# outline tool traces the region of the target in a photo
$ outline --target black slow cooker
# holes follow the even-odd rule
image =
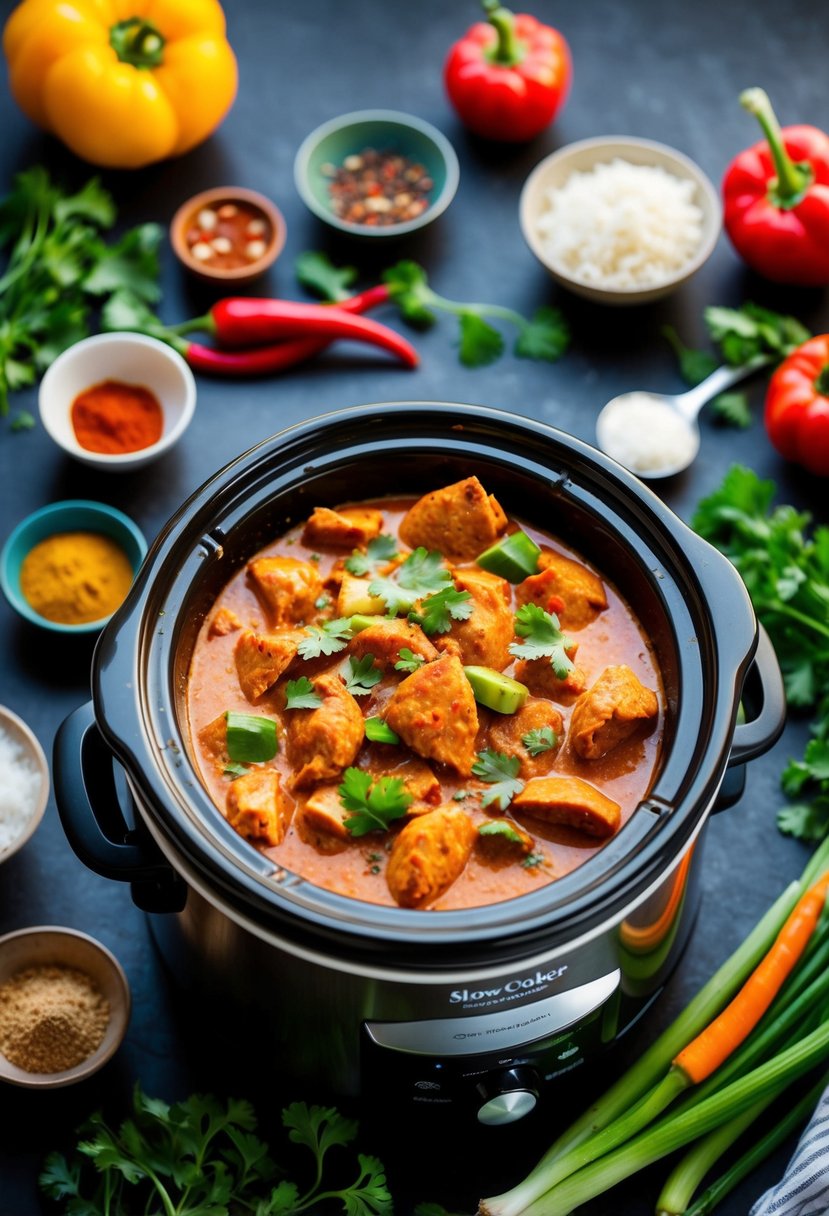
[[[349,1093],[382,1085],[386,1101],[447,1107],[489,1123],[509,1122],[531,1109],[543,1087],[615,1039],[658,993],[687,940],[696,907],[701,832],[728,768],[766,751],[783,728],[784,700],[778,665],[735,569],[634,478],[594,449],[541,423],[480,406],[399,402],[348,409],[289,428],[230,463],[191,497],[158,535],[128,599],[99,640],[93,664],[93,701],[66,720],[56,740],[54,776],[58,806],[68,838],[81,859],[98,874],[128,881],[177,980],[205,995],[264,1012],[267,1033],[256,1047],[274,1067]],[[522,898],[460,911],[428,912],[378,906],[328,892],[274,865],[234,832],[206,794],[190,758],[183,696],[197,631],[217,594],[241,563],[318,505],[421,492],[476,473],[512,517],[537,522],[590,559],[623,592],[655,646],[666,689],[667,719],[662,763],[651,791],[616,837],[576,871]],[[134,808],[118,802],[111,757],[124,772]],[[760,705],[751,722],[736,724],[740,699]]]

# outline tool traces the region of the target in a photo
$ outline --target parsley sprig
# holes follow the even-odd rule
[[[359,577],[369,574],[374,574],[380,566],[385,565],[399,554],[398,543],[392,535],[382,534],[369,541],[365,553],[359,550],[355,550],[350,557],[345,560],[345,567],[348,572]]]
[[[494,819],[479,826],[478,835],[485,838],[500,837],[511,843],[522,845],[525,843],[523,838],[507,819]]]
[[[400,671],[408,673],[412,673],[416,671],[422,666],[425,661],[421,656],[415,655],[408,647],[400,648],[398,660],[394,663],[394,669]]]
[[[349,657],[347,670],[344,674],[346,689],[356,696],[367,695],[371,690],[382,678],[382,671],[374,665],[374,655],[366,654],[363,658],[357,659],[353,656]]]
[[[333,620],[323,622],[322,626],[306,626],[304,631],[307,636],[300,641],[297,649],[300,656],[305,660],[309,660],[324,656],[329,656],[344,649],[350,639],[352,631],[349,618],[338,618]]]
[[[309,709],[315,709],[322,705],[322,698],[316,691],[310,679],[304,675],[295,680],[289,680],[286,685],[286,710]]]
[[[391,1216],[392,1202],[382,1163],[377,1158],[357,1153],[357,1176],[350,1186],[336,1188],[326,1179],[330,1149],[347,1147],[355,1140],[359,1126],[332,1107],[309,1106],[297,1101],[282,1110],[282,1122],[291,1142],[308,1150],[313,1160],[313,1180],[310,1187],[297,1185],[273,1161],[267,1144],[258,1137],[255,1113],[249,1102],[233,1099],[223,1102],[213,1096],[193,1095],[173,1105],[146,1095],[135,1085],[131,1117],[116,1128],[109,1126],[98,1112],[79,1130],[82,1137],[70,1158],[56,1152],[48,1155],[38,1183],[46,1195],[62,1204],[65,1211],[91,1216],[103,1216],[115,1212],[162,1211],[168,1216],[221,1216],[232,1211],[256,1212],[257,1216],[291,1216],[318,1211],[327,1200],[339,1201],[349,1216]]]
[[[548,726],[527,731],[520,740],[530,756],[535,757],[556,747],[558,740],[557,736],[552,727]]]
[[[528,603],[521,606],[515,616],[515,632],[525,640],[510,644],[509,651],[516,657],[528,659],[549,658],[557,678],[564,680],[575,665],[566,652],[574,645],[561,631],[557,616],[544,610],[538,604]]]
[[[386,831],[392,821],[403,816],[413,800],[411,795],[407,793],[402,779],[384,776],[374,780],[371,774],[354,766],[345,770],[343,782],[339,786],[338,791],[342,805],[351,814],[344,819],[345,828],[354,836],[359,837],[373,831]]]
[[[520,768],[520,761],[518,757],[510,756],[491,750],[486,750],[477,754],[477,758],[472,767],[472,773],[491,786],[483,795],[481,801],[482,806],[487,807],[495,802],[501,811],[505,811],[514,797],[524,789],[524,783],[517,775]]]
[[[803,760],[792,762],[783,774],[783,789],[800,802],[781,811],[778,824],[785,831],[811,841],[829,832],[829,526],[815,527],[809,536],[811,516],[788,505],[772,506],[776,487],[772,481],[761,481],[753,471],[736,465],[730,469],[718,490],[700,502],[693,520],[694,529],[724,552],[741,573],[758,616],[769,634],[781,665],[789,707],[812,710],[815,739],[807,746]]]
[[[417,601],[452,584],[451,572],[444,566],[442,555],[436,551],[429,551],[422,546],[415,549],[395,571],[389,576],[375,578],[369,585],[369,594],[384,601],[387,612],[392,615],[411,611]]]
[[[459,591],[453,586],[447,586],[440,591],[424,599],[421,604],[419,612],[409,612],[408,617],[409,621],[418,624],[427,635],[449,632],[453,621],[469,620],[474,608],[471,595],[468,591]]]
[[[426,271],[416,261],[404,260],[384,272],[382,278],[404,321],[418,328],[427,328],[435,323],[439,312],[457,316],[459,324],[459,359],[466,367],[479,367],[492,363],[504,353],[505,341],[502,332],[489,321],[504,322],[518,333],[512,351],[520,357],[553,362],[557,360],[569,349],[570,330],[562,311],[550,306],[540,307],[529,319],[513,309],[496,304],[459,302],[438,294],[429,285]],[[343,300],[354,281],[353,267],[339,270],[321,253],[307,253],[300,256],[295,267],[299,282],[315,295],[331,301]]]
[[[163,233],[157,224],[143,224],[124,233],[117,242],[107,243],[101,235],[115,223],[116,211],[112,197],[94,177],[75,194],[67,194],[51,180],[46,170],[38,166],[17,174],[11,191],[0,203],[0,249],[9,250],[0,282],[0,416],[9,413],[9,393],[34,383],[37,374],[45,370],[61,352],[90,333],[89,310],[124,288],[142,300],[155,301],[160,297],[158,251]],[[27,416],[20,414],[15,430],[27,429]]]

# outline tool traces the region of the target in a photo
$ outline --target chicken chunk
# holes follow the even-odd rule
[[[451,562],[471,561],[496,541],[507,525],[506,516],[495,498],[487,494],[477,477],[474,476],[427,494],[411,507],[403,519],[399,529],[400,538],[412,548],[423,546],[430,550],[438,550]]]
[[[584,565],[549,549],[545,549],[539,559],[540,572],[524,580],[516,589],[516,599],[519,605],[530,602],[538,604],[547,611],[555,613],[559,618],[562,628],[575,631],[587,627],[608,605],[607,596],[601,579]]]
[[[199,731],[198,736],[199,743],[214,759],[222,768],[230,761],[227,750],[227,713],[222,713]]]
[[[475,756],[474,746],[478,725],[476,705],[470,684],[457,657],[447,655],[424,665],[401,682],[387,704],[384,715],[386,722],[412,750],[420,755],[451,767],[462,776],[469,776]]]
[[[345,824],[345,820],[351,813],[344,807],[339,795],[339,786],[335,784],[326,784],[318,787],[307,799],[302,809],[302,817],[307,825],[312,831],[322,833],[344,841],[352,839],[351,834]]]
[[[535,850],[535,839],[513,820],[499,817],[491,822],[496,825],[502,824],[507,831],[495,831],[484,834],[479,829],[476,840],[476,848],[483,857],[491,861],[502,862],[513,861],[526,856]]]
[[[302,536],[302,543],[309,546],[328,546],[350,548],[362,546],[379,535],[383,524],[383,516],[380,510],[371,508],[353,507],[336,511],[326,507],[317,507],[307,521]]]
[[[488,572],[479,570],[459,570],[454,573],[454,584],[457,590],[467,592],[472,596],[473,611],[467,620],[453,621],[448,633],[435,636],[435,644],[439,650],[457,654],[463,664],[485,666],[501,671],[512,661],[508,648],[513,638],[514,629],[509,587],[505,580]]]
[[[375,777],[386,776],[403,780],[406,792],[414,798],[406,813],[410,816],[433,810],[441,801],[441,789],[439,781],[428,764],[417,758],[411,757],[404,760],[392,768],[387,759],[375,767],[374,763],[369,762],[369,769]]]
[[[577,829],[591,836],[603,839],[610,837],[617,831],[621,821],[621,809],[619,805],[593,786],[577,777],[547,777],[534,777],[512,801],[511,808],[515,813],[523,813],[549,823],[562,825]]]
[[[301,631],[293,630],[275,634],[260,635],[248,630],[241,635],[234,648],[234,658],[240,687],[245,696],[251,703],[255,703],[279,678],[296,656],[299,642],[303,636]]]
[[[557,676],[548,658],[543,657],[538,659],[520,660],[515,666],[515,679],[527,686],[534,695],[546,698],[567,706],[585,691],[586,685],[586,675],[581,667],[575,665],[563,680]],[[570,658],[574,658],[577,649],[574,645],[567,653]]]
[[[570,725],[570,739],[573,749],[583,758],[592,760],[599,759],[633,734],[642,722],[655,718],[658,713],[658,702],[655,693],[643,686],[631,669],[625,665],[607,667],[593,686],[579,697],[573,709]]]
[[[295,772],[293,788],[303,789],[338,776],[341,770],[353,763],[364,739],[364,722],[362,712],[356,700],[346,688],[335,671],[330,671],[312,678],[313,688],[324,700],[318,708],[292,710],[287,715],[287,748],[288,758]]]
[[[233,781],[228,790],[226,802],[227,816],[230,825],[241,835],[247,839],[273,846],[280,844],[284,837],[290,818],[290,812],[280,785],[280,775],[275,769],[265,768],[251,771]]]
[[[238,630],[242,627],[242,623],[237,614],[227,607],[221,607],[215,614],[208,629],[208,638],[212,638],[227,635]]]
[[[550,701],[531,698],[513,715],[498,715],[489,733],[490,745],[494,750],[508,756],[517,756],[520,761],[521,778],[528,779],[546,774],[552,768],[562,741],[564,730],[563,717],[559,711]],[[556,741],[551,748],[533,756],[522,741],[527,733],[550,727]]]
[[[277,628],[310,620],[315,614],[315,603],[322,591],[322,581],[314,564],[296,559],[278,556],[257,558],[248,564],[248,577],[268,613],[272,625]]]
[[[349,653],[356,658],[361,658],[368,654],[373,655],[377,667],[384,668],[399,661],[401,649],[408,649],[415,655],[429,662],[438,657],[438,652],[423,632],[420,627],[403,619],[388,620],[380,619],[376,623],[357,633],[349,643]]]
[[[396,838],[389,857],[386,874],[389,890],[399,905],[411,908],[423,907],[441,896],[461,874],[470,856],[476,837],[475,828],[469,816],[461,809],[445,806],[418,817],[405,826]]]

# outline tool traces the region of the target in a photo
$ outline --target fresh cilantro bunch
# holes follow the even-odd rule
[[[815,740],[808,745],[803,761],[791,763],[782,776],[785,793],[801,799],[800,803],[781,812],[778,822],[783,831],[811,840],[824,836],[829,828],[829,527],[815,527],[810,535],[811,516],[788,505],[773,506],[775,483],[760,480],[752,470],[736,465],[729,470],[720,488],[700,502],[692,522],[695,530],[727,555],[743,577],[759,619],[767,629],[781,665],[789,707],[813,711]]]
[[[570,330],[564,315],[557,308],[542,306],[528,319],[515,310],[495,304],[458,302],[438,294],[429,285],[426,271],[414,261],[405,259],[383,273],[382,278],[403,319],[417,328],[428,328],[436,322],[438,311],[457,316],[459,324],[459,360],[467,367],[479,367],[492,363],[504,353],[505,343],[502,333],[491,324],[490,320],[505,322],[518,332],[512,351],[516,356],[553,362],[565,353],[570,343]],[[295,268],[299,283],[315,295],[332,302],[341,301],[349,295],[357,276],[354,267],[336,268],[323,253],[307,252],[298,257]]]
[[[53,183],[45,169],[38,166],[16,175],[11,192],[0,203],[0,249],[8,251],[5,269],[0,278],[0,416],[8,413],[10,392],[32,385],[61,352],[90,333],[90,311],[123,289],[142,301],[158,300],[158,250],[163,234],[158,224],[143,224],[124,233],[116,242],[107,244],[101,233],[112,227],[117,217],[114,202],[95,177],[71,195]],[[20,413],[12,426],[20,430],[34,423],[27,414]]]
[[[710,351],[687,348],[672,326],[664,327],[663,333],[677,355],[681,377],[692,387],[708,377],[723,362],[732,366],[754,363],[757,368],[779,362],[811,337],[810,332],[796,319],[747,302],[739,310],[713,305],[705,309],[704,320],[712,340],[719,349],[719,357]],[[730,390],[719,395],[710,402],[709,408],[721,423],[743,429],[749,427],[752,421],[747,394],[740,390]]]
[[[337,1189],[324,1181],[330,1149],[348,1146],[357,1135],[357,1125],[336,1110],[295,1102],[282,1111],[282,1121],[290,1141],[307,1149],[313,1157],[313,1181],[307,1189],[288,1179],[272,1160],[267,1145],[256,1136],[256,1115],[248,1102],[232,1099],[224,1103],[211,1096],[194,1095],[174,1105],[147,1096],[135,1085],[132,1116],[114,1130],[96,1113],[81,1130],[83,1136],[71,1158],[54,1152],[46,1160],[38,1182],[47,1196],[62,1203],[66,1216],[110,1216],[117,1212],[162,1212],[167,1216],[235,1216],[253,1212],[258,1216],[297,1216],[301,1213],[318,1213],[322,1203],[339,1201],[346,1216],[391,1216],[392,1204],[381,1161],[358,1153],[356,1180],[349,1186]]]
[[[369,594],[384,601],[387,612],[392,615],[411,611],[417,601],[452,584],[452,575],[443,563],[443,556],[437,551],[429,551],[422,546],[415,549],[391,575],[373,578],[368,588]]]

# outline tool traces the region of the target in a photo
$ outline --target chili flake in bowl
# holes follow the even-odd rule
[[[295,182],[301,197],[312,212],[329,225],[356,236],[400,236],[432,223],[448,206],[457,190],[459,175],[458,159],[449,141],[435,127],[412,115],[384,110],[368,110],[344,115],[320,126],[306,137],[297,153],[294,166]]]
[[[266,196],[234,185],[214,188],[193,196],[179,207],[170,225],[170,239],[175,253],[186,269],[205,280],[218,283],[231,282],[236,284],[254,281],[276,260],[284,245],[287,227],[281,213]]]

